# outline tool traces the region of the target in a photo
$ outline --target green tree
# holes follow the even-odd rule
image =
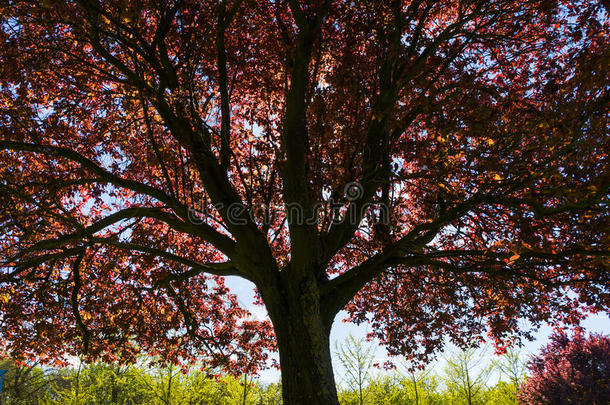
[[[47,378],[42,368],[36,365],[29,365],[16,362],[9,358],[3,359],[0,358],[0,369],[8,370],[5,376],[0,399],[0,404],[7,405],[28,405],[36,402],[44,395],[46,387],[45,383]]]
[[[345,371],[345,375],[344,379],[350,389],[358,394],[358,404],[363,405],[364,401],[365,386],[370,378],[370,371],[373,365],[374,353],[374,349],[372,345],[366,343],[364,339],[356,339],[351,333],[342,344],[336,344],[336,354]]]
[[[258,405],[282,405],[282,397],[281,384],[277,383],[270,383],[272,384],[259,385],[258,394],[258,401],[255,403]]]
[[[183,404],[188,405],[224,405],[229,403],[233,400],[233,396],[231,392],[233,385],[227,382],[227,378],[221,378],[219,379],[213,378],[200,371],[187,374],[185,381],[185,393],[183,397]]]
[[[448,395],[454,405],[462,404],[467,405],[478,405],[484,403],[483,396],[488,378],[494,367],[494,364],[484,365],[484,351],[473,349],[475,348],[467,348],[453,353],[450,357],[446,359],[445,376],[445,382]]]
[[[398,373],[394,373],[376,377],[378,378],[371,379],[366,388],[366,393],[367,403],[373,403],[377,405],[397,405],[406,403],[406,393],[401,384],[401,377]]]
[[[418,370],[420,371],[407,370],[407,372],[402,380],[402,384],[407,393],[408,403],[416,405],[430,405],[440,403],[439,386],[439,382],[438,377],[433,374],[430,369]]]
[[[49,404],[108,405],[147,404],[152,403],[154,395],[149,388],[150,382],[150,376],[139,368],[132,366],[120,366],[103,363],[97,363],[90,365],[83,365],[75,369],[64,369],[56,370],[51,373],[52,381],[48,381],[50,389],[46,396],[41,400],[41,404]]]
[[[488,389],[484,394],[485,400],[485,405],[517,405],[517,400],[516,393],[518,389],[518,385],[512,382],[500,381],[494,386]]]
[[[521,359],[520,352],[515,349],[511,349],[504,354],[500,360],[495,363],[502,375],[508,378],[508,383],[503,388],[503,390],[512,390],[511,392],[513,399],[513,403],[516,403],[516,398],[519,386],[523,381],[525,379],[526,371],[525,363]]]

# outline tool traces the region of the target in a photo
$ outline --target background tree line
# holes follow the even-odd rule
[[[46,369],[38,365],[15,364],[8,358],[0,363],[0,368],[8,369],[2,396],[2,405],[25,404],[147,404],[153,405],[188,404],[232,405],[257,404],[273,405],[281,403],[281,388],[279,384],[263,384],[248,376],[235,377],[227,375],[216,377],[200,370],[185,373],[179,368],[171,366],[153,366],[144,363],[128,366],[97,363],[79,367]],[[437,375],[430,370],[411,372],[402,369],[373,375],[373,349],[371,345],[350,336],[345,342],[337,345],[337,355],[345,370],[345,377],[339,381],[341,404],[350,404],[516,404],[516,387],[525,373],[512,370],[519,377],[516,381],[504,379],[496,384],[487,386],[488,378],[492,368],[506,367],[509,363],[508,359],[518,359],[514,364],[523,371],[522,365],[515,354],[482,369],[477,369],[483,358],[480,352],[469,350],[455,353],[447,359],[444,374]]]
[[[65,369],[44,369],[39,366],[16,365],[9,360],[0,363],[0,368],[9,369],[2,394],[2,405],[65,404],[94,405],[109,404],[184,405],[188,404],[215,405],[271,405],[282,404],[280,384],[265,384],[252,380],[244,384],[244,377],[238,378],[226,375],[215,378],[201,371],[195,371],[184,374],[179,368],[169,367],[120,366],[100,363]],[[367,375],[362,381],[362,385],[340,384],[339,402],[346,405],[357,404],[467,404],[462,387],[464,375],[448,363],[446,374],[437,375],[430,371],[408,374],[396,371],[373,376],[369,370],[359,370]],[[477,374],[472,374],[473,384],[471,388],[475,393],[470,404],[516,404],[515,385],[504,380],[488,387]],[[458,364],[464,359],[461,354],[451,360]]]
[[[396,368],[390,371],[374,373],[374,347],[363,339],[357,339],[350,335],[345,341],[335,344],[335,354],[343,369],[342,378],[337,382],[340,404],[345,405],[533,405],[555,404],[601,405],[610,395],[610,336],[577,334],[570,336],[556,333],[538,355],[531,356],[527,362],[514,349],[501,356],[490,356],[486,347],[478,348],[456,349],[444,357],[444,366],[418,370],[408,363],[396,363]],[[63,404],[86,405],[118,404],[173,405],[282,405],[281,383],[263,384],[253,375],[232,376],[215,374],[209,370],[188,370],[170,365],[164,365],[151,359],[127,366],[99,363],[62,368],[46,368],[39,365],[26,365],[7,358],[0,359],[0,369],[8,369],[0,401],[0,405],[46,405]]]
[[[32,405],[73,404],[84,405],[88,404],[129,405],[133,404],[152,405],[179,405],[196,404],[205,405],[281,404],[281,390],[279,384],[262,385],[251,381],[243,376],[239,378],[227,375],[214,376],[198,370],[185,373],[182,369],[171,366],[166,367],[141,364],[128,366],[99,363],[78,367],[45,369],[39,366],[22,365],[16,364],[9,359],[0,363],[0,368],[8,369],[0,403],[4,405]]]
[[[353,405],[381,404],[386,405],[440,405],[444,404],[469,405],[504,405],[517,404],[517,394],[519,385],[525,380],[525,363],[521,360],[518,351],[509,351],[503,356],[489,360],[486,347],[478,350],[473,348],[454,350],[444,357],[444,366],[439,373],[431,368],[420,370],[407,363],[397,365],[395,370],[373,375],[374,353],[373,347],[363,339],[358,340],[350,335],[342,345],[337,345],[336,350],[337,357],[345,371],[339,385],[339,399],[342,404]],[[493,378],[494,371],[499,378]]]

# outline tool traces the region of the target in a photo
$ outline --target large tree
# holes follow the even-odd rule
[[[271,347],[279,350],[285,404],[338,404],[328,342],[335,314],[346,308],[355,322],[369,321],[389,352],[425,361],[448,339],[463,345],[489,334],[501,349],[544,321],[577,323],[586,311],[608,309],[608,273],[608,105],[609,17],[602,0],[449,0],[443,1],[241,0],[5,1],[0,6],[0,250],[0,346],[4,352],[49,361],[74,353],[127,361],[140,352],[156,354],[175,362],[202,359],[215,366],[255,370]],[[228,274],[252,281],[271,321],[250,319],[222,281]]]

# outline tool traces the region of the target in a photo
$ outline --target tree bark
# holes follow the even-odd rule
[[[330,330],[334,315],[326,314],[324,305],[321,305],[318,285],[314,279],[301,279],[299,283],[289,282],[283,283],[279,290],[275,290],[271,295],[263,293],[268,311],[274,326],[280,359],[283,401],[284,405],[339,405],[332,365],[330,346]]]
[[[331,360],[329,342],[329,332],[314,332],[305,328],[295,327],[293,335],[280,337],[282,333],[278,333],[278,345],[279,349],[282,380],[283,399],[285,405],[294,405],[327,404],[332,405],[339,404],[337,394]]]

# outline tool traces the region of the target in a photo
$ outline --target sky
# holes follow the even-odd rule
[[[335,376],[338,383],[342,384],[345,373],[334,352],[336,343],[341,344],[351,333],[356,339],[363,338],[372,330],[367,324],[357,325],[341,321],[346,317],[346,312],[340,312],[335,319],[332,329],[330,340]],[[265,307],[254,305],[254,284],[238,277],[226,277],[226,284],[237,297],[241,305],[252,313],[255,318],[264,319],[268,316]],[[548,343],[552,330],[549,326],[543,326],[535,335],[535,340],[528,342],[519,350],[520,356],[524,362],[530,356],[538,352],[541,347]],[[610,317],[606,314],[598,314],[589,317],[581,324],[587,332],[610,334]],[[259,378],[260,383],[266,384],[280,381],[280,372],[274,369],[261,371]],[[388,359],[384,348],[380,346],[378,341],[374,341],[370,343],[375,347],[375,363],[382,363]],[[431,370],[437,374],[442,374],[444,363],[442,353],[438,360],[430,365]],[[488,363],[497,358],[491,349],[482,353]],[[497,374],[491,374],[490,381],[497,380],[501,375]],[[449,355],[454,348],[450,346],[444,354]],[[373,370],[373,374],[383,373],[383,370]]]

